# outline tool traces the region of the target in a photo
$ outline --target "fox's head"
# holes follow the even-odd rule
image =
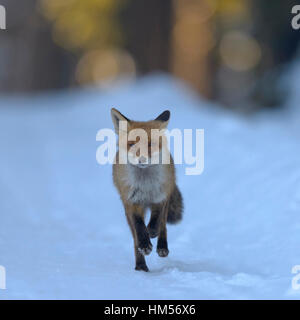
[[[136,121],[130,120],[119,112],[117,109],[111,108],[111,114],[116,133],[119,135],[119,156],[123,163],[130,163],[141,168],[145,168],[155,164],[163,163],[167,163],[169,155],[167,139],[164,132],[168,124],[170,117],[170,111],[165,111],[156,118],[156,119],[145,122]]]

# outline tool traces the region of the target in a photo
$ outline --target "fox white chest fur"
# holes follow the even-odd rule
[[[125,184],[129,186],[128,201],[141,204],[148,205],[152,203],[159,203],[163,201],[166,197],[166,193],[164,191],[164,185],[166,178],[165,171],[163,165],[154,165],[144,168],[140,168],[129,163],[126,167],[126,175],[123,180]]]

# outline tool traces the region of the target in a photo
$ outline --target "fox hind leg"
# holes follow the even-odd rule
[[[168,256],[169,252],[168,248],[167,235],[167,227],[166,229],[167,218],[169,207],[169,202],[168,200],[163,204],[162,208],[159,221],[159,231],[157,243],[157,252],[160,257],[164,257]]]
[[[150,220],[147,227],[149,234],[151,238],[154,238],[158,236],[159,228],[160,217],[162,209],[162,207],[161,205],[153,204],[151,207],[151,215]]]

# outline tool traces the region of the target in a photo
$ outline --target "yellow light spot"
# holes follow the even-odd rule
[[[259,43],[251,36],[245,33],[237,31],[231,31],[225,35],[221,41],[220,46],[220,52],[221,58],[224,64],[228,67],[238,72],[247,71],[255,67],[259,62],[261,58],[261,49]]]

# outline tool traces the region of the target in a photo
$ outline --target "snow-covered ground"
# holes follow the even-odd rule
[[[0,264],[6,268],[6,290],[0,290],[0,299],[231,299],[300,298],[300,291],[292,289],[292,266],[300,264],[300,157],[298,91],[296,84],[290,100],[290,109],[262,113],[246,118],[225,111],[202,100],[168,77],[156,75],[141,80],[136,84],[126,86],[104,93],[94,90],[77,91],[34,97],[0,98],[0,132],[1,136],[0,181]],[[96,141],[96,132],[102,128],[112,128],[110,109],[113,105],[130,118],[144,120],[152,119],[167,108],[172,112],[169,128],[205,128],[205,170],[201,176],[185,176],[185,166],[177,166],[178,184],[184,196],[185,212],[182,224],[168,228],[170,254],[168,258],[159,258],[154,250],[147,260],[150,273],[135,272],[132,239],[118,195],[113,186],[110,165],[100,166],[96,161],[96,150],[100,143]]]

